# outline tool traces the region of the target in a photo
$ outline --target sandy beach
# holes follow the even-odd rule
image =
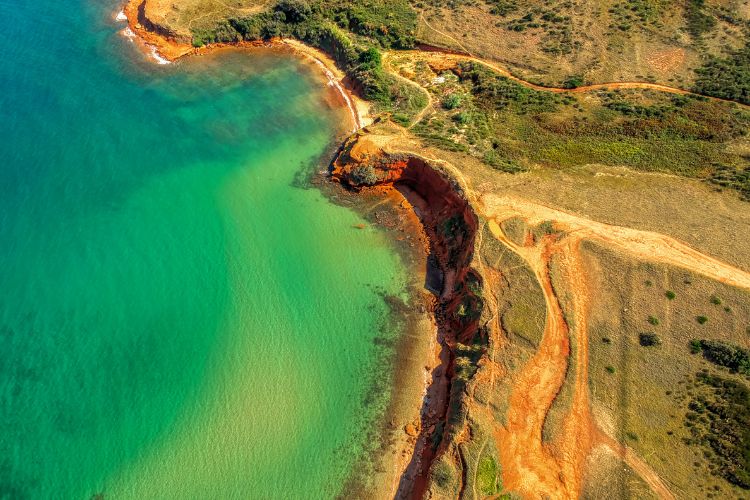
[[[373,122],[369,103],[356,95],[345,83],[345,73],[338,67],[333,59],[324,52],[294,39],[275,38],[268,41],[243,41],[229,44],[217,43],[197,47],[169,38],[149,29],[139,21],[139,10],[143,0],[131,0],[113,18],[118,22],[128,22],[123,34],[132,40],[146,56],[158,64],[169,64],[184,57],[204,55],[227,49],[287,48],[304,58],[312,61],[319,66],[329,85],[338,93],[342,105],[349,110],[352,122],[351,132],[355,132]]]

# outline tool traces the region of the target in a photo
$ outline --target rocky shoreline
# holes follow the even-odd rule
[[[478,322],[484,307],[481,276],[472,266],[478,221],[462,187],[443,169],[429,160],[413,154],[386,152],[365,128],[346,142],[332,166],[331,177],[345,187],[359,192],[365,190],[398,190],[414,208],[429,242],[429,253],[433,264],[427,278],[436,296],[433,310],[438,332],[440,364],[431,371],[431,380],[423,402],[419,425],[404,431],[416,437],[412,458],[404,468],[396,494],[396,498],[422,498],[429,484],[429,470],[434,459],[449,448],[455,430],[463,427],[464,410],[463,406],[466,372],[457,366],[458,357],[466,357],[467,348],[474,354],[473,365],[485,354],[488,336]]]
[[[478,359],[486,352],[487,335],[478,323],[483,307],[481,276],[472,266],[478,221],[464,190],[450,173],[437,164],[414,154],[387,152],[378,146],[365,126],[373,121],[368,104],[345,86],[345,76],[328,54],[293,40],[277,40],[228,44],[214,44],[197,48],[147,19],[144,0],[131,0],[123,10],[129,26],[147,52],[155,50],[159,56],[171,61],[190,55],[199,55],[230,48],[285,47],[320,64],[328,81],[341,97],[341,105],[351,110],[355,133],[339,149],[330,171],[330,178],[353,192],[373,191],[391,198],[402,199],[417,218],[426,239],[425,249],[429,255],[425,284],[435,295],[432,305],[437,338],[430,339],[431,351],[421,364],[426,373],[419,389],[423,396],[418,413],[401,429],[391,429],[397,436],[382,460],[395,479],[394,484],[382,485],[382,495],[400,498],[422,498],[429,485],[429,470],[434,459],[449,448],[454,430],[462,427],[465,414],[463,400],[467,375],[465,368],[456,367],[459,356],[467,359],[474,373]]]

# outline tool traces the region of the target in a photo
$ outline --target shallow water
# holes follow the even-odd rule
[[[0,498],[88,498],[100,492],[107,498],[329,497],[335,495],[368,444],[365,437],[386,406],[389,353],[376,338],[393,335],[382,294],[404,294],[405,270],[386,237],[375,229],[353,229],[361,220],[353,211],[330,204],[317,190],[299,186],[304,174],[318,168],[330,144],[349,126],[346,110],[331,108],[315,66],[272,51],[222,53],[165,66],[148,63],[118,31],[125,27],[112,19],[119,6],[106,2],[0,0],[0,44],[5,48],[0,67],[0,422]]]

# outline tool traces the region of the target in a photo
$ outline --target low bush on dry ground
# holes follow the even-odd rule
[[[750,415],[750,402],[747,398],[748,375],[742,375],[750,340],[745,330],[750,320],[750,297],[746,292],[670,267],[636,261],[590,243],[584,243],[582,251],[589,269],[601,270],[601,276],[589,276],[590,292],[597,300],[592,303],[589,321],[590,382],[593,413],[604,430],[627,443],[661,476],[678,496],[686,498],[746,498],[742,479],[747,463],[743,457],[750,444],[747,419]],[[711,310],[709,321],[701,325],[694,319],[706,310]],[[648,325],[648,316],[658,317],[659,325]],[[673,290],[676,299],[669,300],[663,290]],[[711,378],[696,378],[696,373],[710,374]],[[714,304],[713,297],[719,297],[722,304]]]
[[[709,460],[711,472],[744,489],[750,489],[750,391],[746,385],[740,382],[717,375],[709,374],[706,369],[696,374],[695,379],[698,392],[688,405],[689,409],[685,416],[685,426],[689,429],[691,438],[686,438],[687,444],[704,448],[704,456]]]
[[[698,76],[693,89],[699,93],[736,101],[746,104],[750,104],[750,43],[747,43],[743,48],[733,51],[726,57],[710,57],[704,65],[696,70]]]

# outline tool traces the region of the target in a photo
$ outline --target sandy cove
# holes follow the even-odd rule
[[[263,47],[278,48],[285,48],[319,66],[329,85],[335,89],[341,105],[349,110],[352,122],[352,133],[372,123],[374,118],[369,103],[358,96],[345,84],[345,74],[330,56],[323,51],[307,45],[295,39],[274,38],[268,41],[244,41],[233,43],[217,43],[196,47],[158,32],[145,17],[143,10],[144,0],[130,0],[114,19],[127,22],[127,34],[146,55],[160,64],[171,63],[188,56],[198,56],[229,49],[255,49]]]

